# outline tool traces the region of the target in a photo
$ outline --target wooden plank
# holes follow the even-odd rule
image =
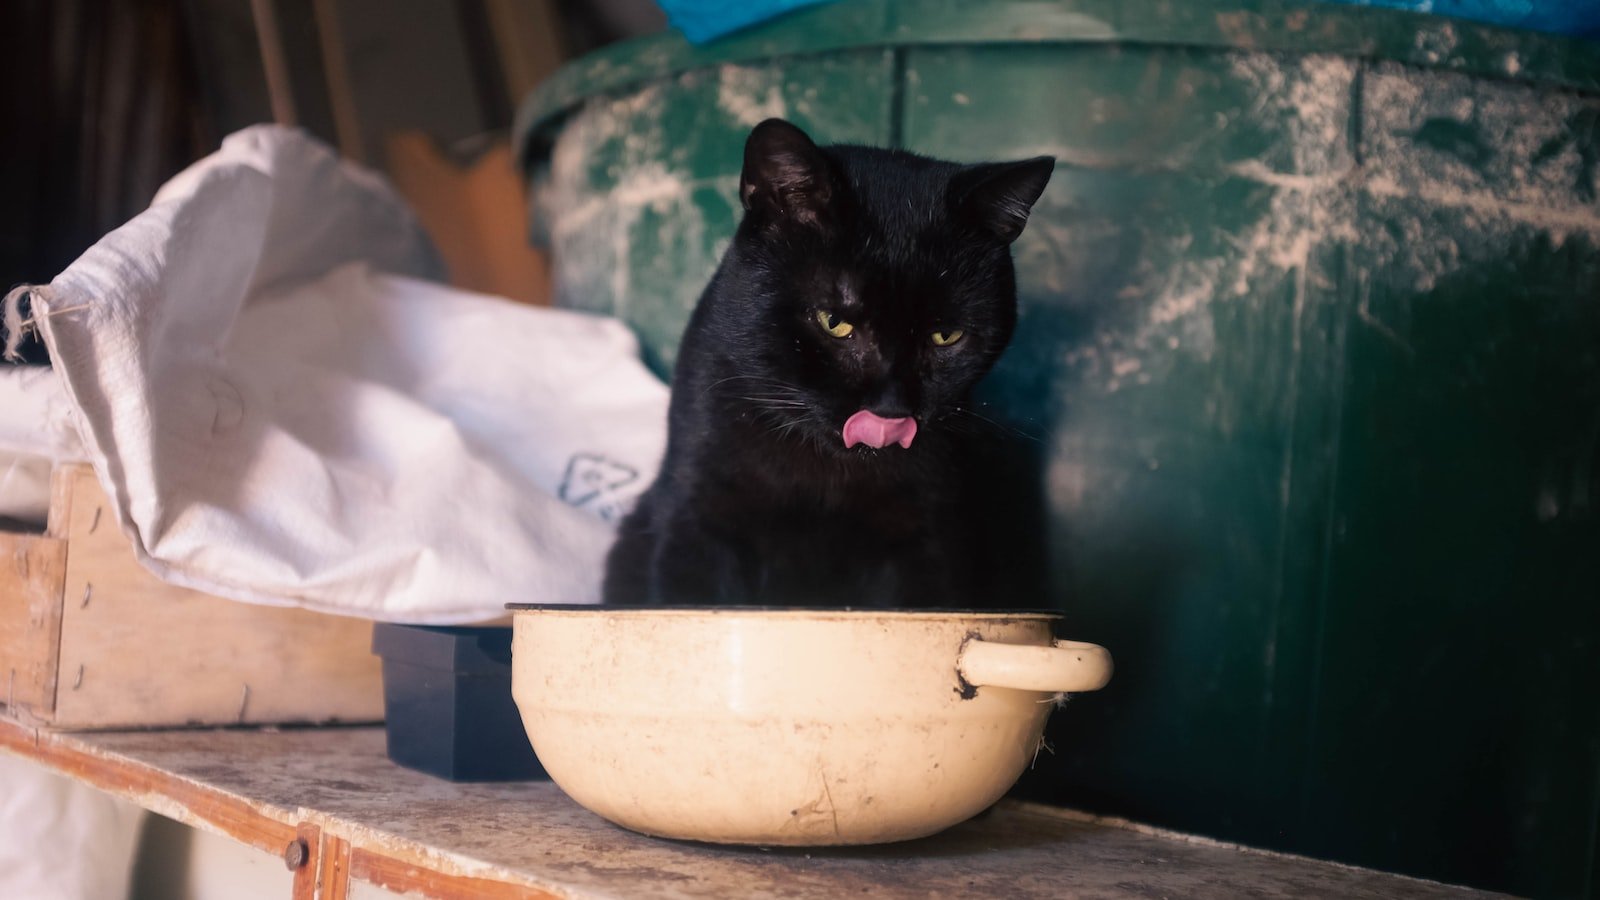
[[[426,897],[435,900],[559,900],[559,895],[535,888],[469,876],[449,875],[361,848],[355,848],[350,851],[350,877],[401,895]]]
[[[63,540],[35,535],[0,533],[0,683],[0,703],[15,717],[48,718],[52,712],[56,690],[57,660],[61,625],[62,595],[67,559],[67,543]]]
[[[0,749],[14,748],[60,769],[64,750],[122,764],[105,787],[151,809],[197,825],[216,808],[247,808],[279,829],[272,839],[254,844],[278,856],[302,821],[320,826],[325,849],[330,835],[351,845],[349,899],[397,896],[448,898],[653,898],[779,896],[797,898],[974,896],[1029,900],[1218,896],[1331,897],[1370,900],[1488,897],[1476,891],[1281,854],[1267,853],[1046,807],[1003,802],[990,813],[921,841],[870,848],[736,848],[657,840],[620,829],[578,807],[551,782],[452,783],[397,766],[385,758],[382,728],[175,731],[45,735],[0,725]],[[192,789],[177,805],[159,791]],[[140,779],[150,769],[160,770],[167,783]],[[322,898],[329,900],[334,880],[324,880]],[[337,863],[322,862],[322,872],[337,873]]]
[[[320,866],[318,880],[320,900],[349,900],[351,847],[348,841],[330,834],[323,834],[320,855]]]
[[[547,257],[527,242],[522,184],[513,161],[509,142],[501,138],[471,163],[459,164],[447,156],[429,135],[417,130],[391,133],[386,143],[387,169],[396,186],[432,238],[448,268],[454,285],[535,305],[550,305],[550,273]]]
[[[291,896],[294,900],[331,900],[327,886],[323,879],[325,862],[325,842],[320,828],[316,824],[302,823],[297,826],[295,839],[281,852],[287,867],[293,861],[299,865],[293,868],[294,878]]]
[[[32,759],[65,775],[135,803],[174,820],[221,835],[280,857],[288,843],[298,835],[294,826],[276,818],[265,808],[210,786],[127,758],[93,751],[63,735],[57,735],[5,719],[0,719],[0,749]]]
[[[294,609],[257,606],[229,601],[166,584],[140,567],[91,469],[80,466],[65,471],[71,505],[65,525],[70,550],[66,563],[60,631],[59,680],[51,725],[61,728],[102,728],[213,724],[351,721],[373,721],[382,719],[381,663],[370,651],[371,623]]]
[[[367,159],[360,121],[350,80],[347,50],[335,0],[311,0],[316,23],[327,85],[328,96],[341,154],[354,162],[365,164]]]
[[[370,849],[353,848],[351,843],[313,822],[289,823],[291,812],[283,806],[251,800],[175,772],[167,771],[112,753],[97,752],[79,736],[49,732],[0,717],[0,749],[28,758],[71,778],[133,802],[175,821],[232,839],[283,860],[292,842],[305,841],[306,861],[294,871],[293,900],[348,900],[352,877],[403,896],[459,900],[560,900],[558,895],[534,888],[425,868],[414,861],[415,847],[400,860]],[[177,742],[205,740],[204,731],[171,735]]]
[[[514,104],[531,92],[561,65],[568,56],[562,45],[560,16],[555,0],[485,0],[486,9],[511,98]]]
[[[51,478],[51,499],[46,532],[48,536],[65,540],[68,536],[69,518],[72,505],[72,491],[79,482],[77,471],[81,469],[93,472],[92,468],[86,465],[65,465],[54,468]]]
[[[250,0],[260,43],[260,50],[275,122],[280,125],[293,126],[299,124],[287,59],[278,22],[275,0]]]

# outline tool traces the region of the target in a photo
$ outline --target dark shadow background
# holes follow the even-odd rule
[[[226,134],[255,123],[280,121],[285,97],[296,124],[368,164],[383,168],[382,140],[399,129],[418,130],[448,147],[508,131],[520,91],[563,59],[611,42],[664,28],[664,16],[650,0],[509,0],[10,0],[0,5],[0,34],[11,36],[0,62],[0,249],[0,288],[48,282],[94,242],[144,209],[164,181],[215,148]],[[260,31],[262,12],[270,15],[288,72],[277,99],[269,82]],[[328,51],[337,50],[354,104],[354,133],[340,133]],[[548,58],[529,63],[508,58],[504,33],[547,26],[555,33],[534,36]],[[22,347],[26,362],[46,363],[43,347],[31,339]]]

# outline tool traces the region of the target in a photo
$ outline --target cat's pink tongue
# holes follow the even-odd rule
[[[884,418],[864,409],[849,417],[841,431],[846,448],[850,448],[859,443],[874,448],[880,448],[897,443],[903,448],[910,448],[917,431],[915,418]]]

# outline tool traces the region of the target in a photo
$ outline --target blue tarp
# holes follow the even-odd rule
[[[829,0],[657,0],[672,25],[680,30],[690,42],[700,44],[734,31],[759,23],[789,11]]]
[[[1600,0],[1334,0],[1339,2],[1386,7],[1479,21],[1487,23],[1531,30],[1590,38],[1600,38]]]

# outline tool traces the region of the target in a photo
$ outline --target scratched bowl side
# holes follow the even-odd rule
[[[512,687],[533,747],[553,780],[580,804],[620,825],[653,835],[714,842],[773,845],[859,844],[903,840],[931,834],[976,814],[1000,798],[1034,756],[1050,707],[1049,695],[1028,691],[964,687],[953,665],[962,643],[972,633],[1012,643],[1049,644],[1049,621],[886,620],[855,616],[816,621],[776,621],[771,617],[584,617],[517,613]]]

